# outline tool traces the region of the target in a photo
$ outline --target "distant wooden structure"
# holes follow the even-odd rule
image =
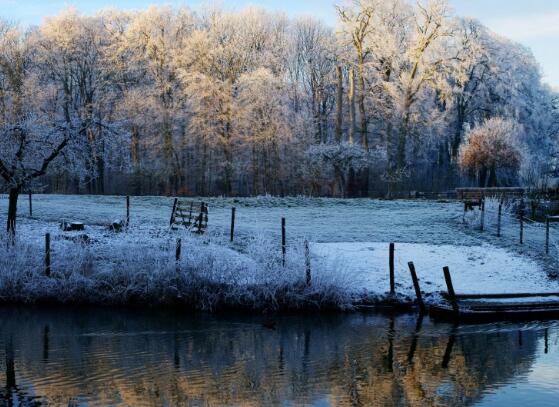
[[[181,227],[198,234],[203,234],[207,231],[208,223],[208,207],[205,202],[183,201],[175,197],[170,220],[170,226],[172,230],[177,230]]]
[[[457,199],[467,202],[470,201],[475,202],[479,202],[485,198],[498,198],[502,200],[513,199],[519,199],[525,196],[526,190],[523,188],[511,187],[513,188],[505,187],[496,187],[492,188],[456,188],[456,195]]]

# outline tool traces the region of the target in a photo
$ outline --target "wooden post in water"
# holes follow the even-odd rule
[[[234,235],[235,221],[236,209],[234,206],[232,209],[231,218],[230,237],[230,241],[233,242],[234,240]]]
[[[308,240],[305,240],[305,250],[306,270],[306,282],[307,286],[311,286],[311,266],[310,249]]]
[[[520,243],[521,245],[524,244],[524,209],[521,209],[520,216]]]
[[[45,276],[50,277],[51,273],[51,249],[50,245],[51,239],[50,233],[46,233],[45,236]]]
[[[182,239],[178,238],[176,241],[176,251],[175,255],[176,265],[176,271],[179,272],[180,272],[180,264],[182,248]]]
[[[128,228],[130,221],[130,197],[128,196],[126,196],[126,228]]]
[[[498,209],[498,216],[497,233],[497,237],[501,237],[501,231],[502,213],[502,203],[500,203]]]
[[[32,193],[30,190],[28,194],[29,206],[29,217],[32,217]]]
[[[550,220],[548,215],[546,218],[546,228],[545,247],[545,251],[546,255],[549,255],[550,243]]]
[[[449,267],[444,267],[443,269],[445,280],[447,286],[447,290],[449,298],[449,300],[455,313],[458,313],[459,309],[458,308],[458,304],[456,299],[456,295],[454,289],[450,273]]]
[[[177,209],[178,202],[178,198],[175,198],[174,201],[172,212],[170,220],[170,226],[172,226],[174,222],[176,209]]]
[[[395,285],[394,264],[394,259],[395,245],[394,243],[390,243],[389,248],[389,265],[390,287],[390,294],[393,295],[395,294]]]
[[[414,287],[418,304],[420,308],[421,314],[425,313],[426,309],[423,301],[419,283],[414,264],[413,262],[409,262],[408,264],[409,268],[411,274]]]
[[[282,217],[281,223],[282,241],[281,239],[282,257],[282,262],[283,266],[285,266],[286,248],[286,219]]]

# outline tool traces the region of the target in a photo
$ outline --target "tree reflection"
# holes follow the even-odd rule
[[[538,341],[537,332],[523,331],[521,347],[517,330],[478,329],[473,333],[462,332],[460,327],[443,324],[433,324],[429,319],[412,315],[386,316],[375,314],[360,314],[298,317],[292,316],[278,317],[275,330],[265,329],[259,317],[194,315],[186,316],[182,313],[150,311],[146,312],[88,308],[71,310],[6,307],[0,315],[0,339],[4,346],[5,376],[0,405],[28,405],[34,403],[67,404],[183,405],[194,404],[217,405],[263,405],[322,403],[345,406],[396,405],[470,405],[480,400],[485,389],[530,371]]]

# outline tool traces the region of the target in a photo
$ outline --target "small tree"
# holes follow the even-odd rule
[[[0,177],[4,180],[9,193],[9,203],[7,221],[7,233],[13,238],[15,234],[18,195],[37,178],[46,174],[50,166],[67,148],[71,141],[72,131],[65,126],[58,127],[54,109],[57,105],[56,100],[56,93],[46,86],[41,89],[41,79],[32,58],[33,50],[28,36],[24,35],[18,28],[0,21],[0,102],[3,107],[0,113]]]
[[[466,171],[478,177],[480,187],[498,185],[497,172],[500,169],[505,169],[518,170],[521,163],[521,154],[516,144],[516,141],[519,130],[518,124],[512,120],[500,118],[491,118],[467,133],[465,140],[461,147],[459,157],[459,164],[462,170]]]

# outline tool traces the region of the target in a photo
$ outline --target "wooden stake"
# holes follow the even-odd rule
[[[130,197],[128,196],[126,196],[126,228],[128,228],[130,221]]]
[[[550,243],[550,220],[548,215],[546,218],[546,230],[545,247],[545,251],[546,255],[549,255]]]
[[[30,190],[28,195],[29,203],[29,217],[32,217],[32,193]]]
[[[305,242],[305,249],[306,269],[306,282],[307,286],[311,286],[311,263],[310,252],[309,243],[306,239]]]
[[[502,213],[502,203],[499,204],[498,212],[498,216],[497,233],[497,237],[501,237],[501,231]]]
[[[520,216],[520,243],[521,245],[524,244],[524,209],[521,209]]]
[[[182,246],[182,239],[178,238],[176,241],[176,257],[175,255],[176,261],[176,268],[177,272],[180,272],[180,265]]]
[[[172,212],[170,220],[170,226],[172,226],[174,222],[175,218],[175,213],[177,208],[178,202],[178,198],[175,198],[174,201]]]
[[[282,242],[281,240],[282,256],[282,262],[283,266],[285,266],[286,248],[286,219],[282,218],[281,222]]]
[[[230,237],[230,241],[233,242],[234,240],[234,235],[235,221],[236,209],[234,206],[232,209],[231,218]]]
[[[481,218],[480,223],[480,231],[483,232],[484,230],[485,212],[485,201],[483,197],[480,201]]]
[[[409,262],[408,264],[409,268],[411,274],[414,287],[418,304],[420,308],[421,313],[425,313],[426,309],[423,301],[419,283],[416,272],[415,267],[413,262]]]
[[[394,265],[394,257],[395,245],[394,243],[390,243],[389,248],[389,262],[390,284],[390,294],[393,295],[395,294],[395,286]]]
[[[458,313],[459,309],[458,308],[458,304],[456,299],[456,295],[454,289],[450,273],[449,267],[444,267],[443,269],[445,280],[447,286],[447,290],[451,304],[455,313]]]
[[[50,277],[51,273],[51,252],[50,243],[51,239],[50,233],[46,233],[45,236],[45,276]]]

